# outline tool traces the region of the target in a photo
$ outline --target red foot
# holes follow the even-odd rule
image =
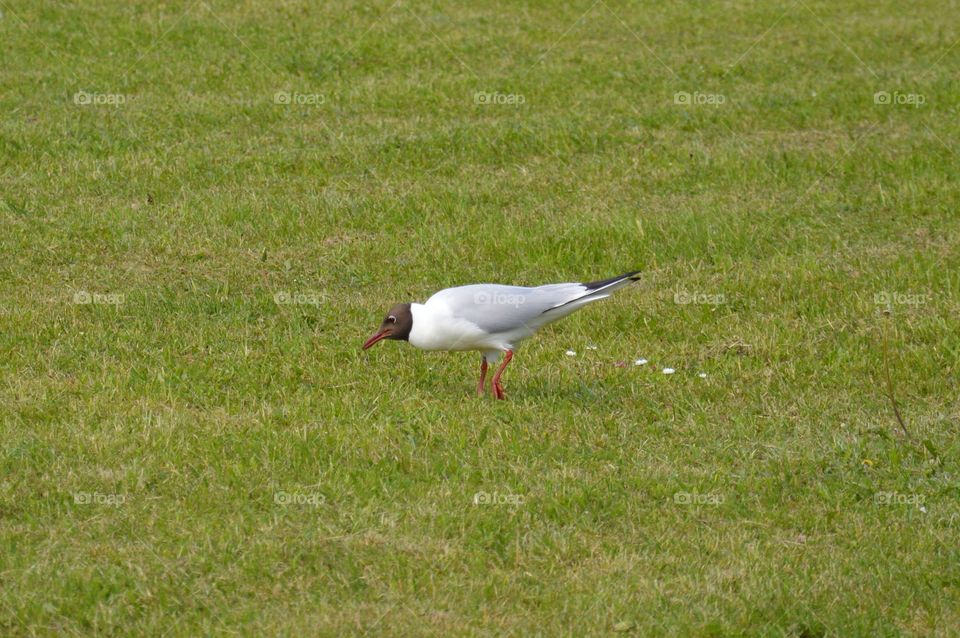
[[[507,350],[503,361],[494,375],[492,381],[492,387],[495,398],[501,400],[505,399],[505,394],[500,380],[503,372],[506,367],[511,361],[513,354],[512,350]]]
[[[480,378],[477,386],[476,393],[479,396],[483,396],[485,389],[485,379],[487,371],[488,365],[485,357],[482,358]]]

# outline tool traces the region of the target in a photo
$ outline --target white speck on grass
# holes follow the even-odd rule
[[[597,350],[597,346],[595,345],[587,345],[586,348],[588,350]]]
[[[672,368],[663,368],[662,373],[665,374],[670,375],[668,374],[672,374],[676,371]]]
[[[565,354],[568,356],[576,356],[576,351],[572,350],[567,350]]]
[[[635,360],[634,365],[639,366],[646,365],[648,362],[648,360],[644,358],[640,358],[640,359]]]
[[[708,377],[707,373],[703,372],[702,372],[698,374],[698,375],[699,378],[704,379]]]

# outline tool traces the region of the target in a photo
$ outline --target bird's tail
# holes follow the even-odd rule
[[[640,271],[632,271],[619,276],[604,280],[586,283],[581,284],[588,290],[589,295],[600,293],[608,294],[631,283],[640,279],[639,275]]]
[[[561,316],[585,304],[608,297],[615,291],[626,286],[635,281],[639,280],[639,271],[632,271],[619,276],[604,280],[579,284],[584,288],[583,294],[547,310],[544,314],[549,313],[553,314],[557,311],[561,311]]]

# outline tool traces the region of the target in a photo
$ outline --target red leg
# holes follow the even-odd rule
[[[484,392],[485,379],[488,367],[487,359],[483,356],[482,359],[479,383],[478,383],[476,392],[478,396],[483,396]]]
[[[501,400],[505,399],[504,391],[500,379],[503,372],[506,367],[511,361],[513,354],[512,350],[507,350],[503,361],[497,370],[493,377],[492,382],[494,394],[496,398]]]

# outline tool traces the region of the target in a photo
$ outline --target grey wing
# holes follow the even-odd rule
[[[455,317],[466,319],[488,333],[502,333],[524,328],[535,330],[556,318],[553,313],[545,314],[550,310],[580,298],[587,292],[587,288],[581,283],[563,283],[530,288],[492,284],[477,284],[443,290],[433,295],[426,304],[444,304]]]

